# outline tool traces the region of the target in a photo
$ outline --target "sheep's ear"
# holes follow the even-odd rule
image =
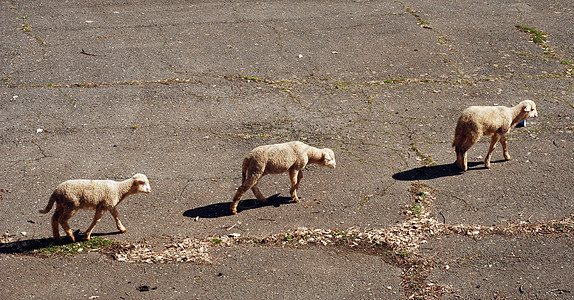
[[[532,105],[528,104],[524,107],[524,111],[528,112],[531,111],[531,106]]]

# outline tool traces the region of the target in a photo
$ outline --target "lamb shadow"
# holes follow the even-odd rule
[[[92,233],[91,236],[109,236],[118,235],[122,234],[122,232],[118,230],[118,231],[106,233]],[[83,233],[79,234],[75,234],[76,237],[79,237],[80,241],[81,240],[85,239],[85,234]]]
[[[203,218],[217,218],[227,216],[231,216],[230,208],[231,202],[224,202],[209,205],[188,210],[183,213],[183,216],[194,218],[198,217]],[[279,197],[280,194],[276,194],[267,198],[267,202],[260,202],[255,199],[242,200],[239,204],[237,208],[238,213],[248,210],[267,206],[271,206],[278,207],[285,204],[294,203],[290,197]]]
[[[0,244],[0,254],[11,254],[13,255],[18,254],[24,254],[32,252],[32,251],[48,247],[52,245],[57,245],[52,238],[44,238],[42,239],[38,239],[24,240],[5,243]]]
[[[59,246],[74,243],[70,238],[66,236],[62,236],[60,242],[56,242],[53,238],[31,239],[27,240],[23,240],[5,243],[0,243],[0,254],[10,254],[14,255],[19,254],[32,254],[33,251],[52,246]],[[85,241],[85,234],[79,232],[79,230],[75,230],[74,235],[77,242],[81,242]],[[122,234],[118,230],[117,232],[107,233],[92,233],[92,236],[101,236]]]
[[[420,167],[409,170],[396,173],[392,177],[393,179],[402,181],[406,181],[427,180],[444,177],[460,175],[465,173],[454,163],[451,164],[447,164],[441,165]],[[468,162],[468,166],[469,170],[486,169],[483,162]],[[499,161],[490,161],[493,163],[503,162],[503,160]],[[474,167],[482,165],[482,168],[476,168]]]

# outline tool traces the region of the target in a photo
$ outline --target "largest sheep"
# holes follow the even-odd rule
[[[531,100],[524,100],[514,107],[494,106],[471,106],[463,110],[457,122],[454,139],[452,145],[455,149],[457,157],[457,164],[463,171],[467,171],[467,151],[483,136],[492,136],[489,149],[484,161],[486,168],[491,168],[490,159],[493,151],[498,141],[502,144],[504,158],[507,160],[511,159],[507,146],[505,135],[519,123],[527,119],[537,117],[536,103]]]
[[[112,215],[116,223],[117,227],[121,232],[125,232],[126,228],[120,222],[116,206],[128,196],[137,193],[151,193],[151,188],[148,179],[144,174],[136,174],[131,178],[120,182],[109,180],[69,180],[59,184],[52,194],[45,209],[38,212],[45,214],[50,211],[55,202],[56,208],[51,220],[53,236],[56,241],[60,241],[59,226],[60,224],[68,236],[72,241],[76,241],[70,227],[68,221],[78,210],[83,209],[96,210],[93,221],[86,232],[86,240],[90,240],[92,231],[103,215],[105,211],[109,211]]]

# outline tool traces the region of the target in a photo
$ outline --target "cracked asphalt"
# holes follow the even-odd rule
[[[478,299],[574,298],[573,252],[574,98],[573,88],[574,56],[574,1],[496,1],[492,2],[414,1],[140,1],[136,3],[109,1],[0,1],[0,194],[0,265],[5,274],[0,280],[3,299],[135,299],[237,299],[254,298],[277,299],[405,299],[409,298]],[[412,220],[444,227],[439,233],[426,234],[418,227],[404,235],[422,236],[413,252],[391,244],[372,250],[344,245],[255,245],[239,242],[226,247],[211,243],[209,250],[213,263],[130,263],[114,260],[104,253],[90,252],[68,257],[41,258],[17,249],[44,243],[51,235],[49,216],[38,214],[59,182],[71,179],[125,179],[138,172],[148,175],[153,193],[132,196],[117,207],[127,232],[120,235],[108,213],[94,230],[95,235],[124,243],[153,242],[191,238],[209,241],[225,237],[260,239],[304,227],[345,232],[350,229],[383,231]],[[301,203],[290,201],[288,175],[265,176],[259,186],[270,202],[258,206],[251,192],[247,192],[236,216],[229,215],[229,203],[241,180],[241,160],[254,146],[296,140],[335,150],[337,169],[308,166],[299,191]],[[493,169],[485,169],[482,160],[490,142],[485,137],[469,150],[469,172],[459,173],[451,145],[457,116],[470,105],[514,105],[526,98],[536,101],[540,116],[508,134],[511,161],[504,161],[499,147],[493,152]],[[94,212],[81,211],[69,221],[73,229],[86,230]],[[411,188],[421,183],[432,189],[433,203],[418,202]],[[389,259],[389,253],[403,257],[400,261]],[[532,42],[538,33],[543,42]]]

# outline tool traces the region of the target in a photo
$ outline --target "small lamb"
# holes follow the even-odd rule
[[[297,190],[303,176],[301,170],[308,164],[315,164],[332,168],[336,167],[334,152],[329,148],[320,149],[310,146],[298,141],[255,147],[245,158],[242,167],[242,184],[237,190],[230,208],[232,214],[237,214],[237,206],[241,198],[247,190],[251,189],[258,200],[262,202],[266,202],[266,198],[261,194],[257,184],[261,177],[268,174],[276,174],[289,172],[291,183],[291,197],[296,202],[300,201],[297,195]]]
[[[531,100],[524,100],[514,107],[494,106],[471,106],[464,110],[458,120],[455,131],[455,136],[452,145],[455,149],[457,157],[457,164],[463,171],[467,171],[467,151],[483,136],[492,136],[489,150],[484,160],[486,168],[491,168],[490,159],[497,142],[500,141],[503,148],[504,157],[507,161],[511,159],[507,146],[505,135],[507,133],[520,122],[527,119],[537,117],[536,103]]]
[[[131,178],[120,182],[109,180],[69,180],[62,183],[53,192],[45,209],[38,212],[45,214],[49,212],[56,201],[56,207],[55,212],[51,219],[51,223],[53,232],[53,236],[56,241],[60,241],[59,226],[60,224],[72,241],[76,241],[67,221],[80,209],[96,210],[93,221],[86,232],[86,240],[89,240],[93,229],[100,220],[106,210],[111,213],[116,223],[117,228],[123,233],[126,229],[119,220],[118,213],[115,207],[128,196],[137,193],[151,193],[151,188],[148,179],[144,174],[136,174]]]

